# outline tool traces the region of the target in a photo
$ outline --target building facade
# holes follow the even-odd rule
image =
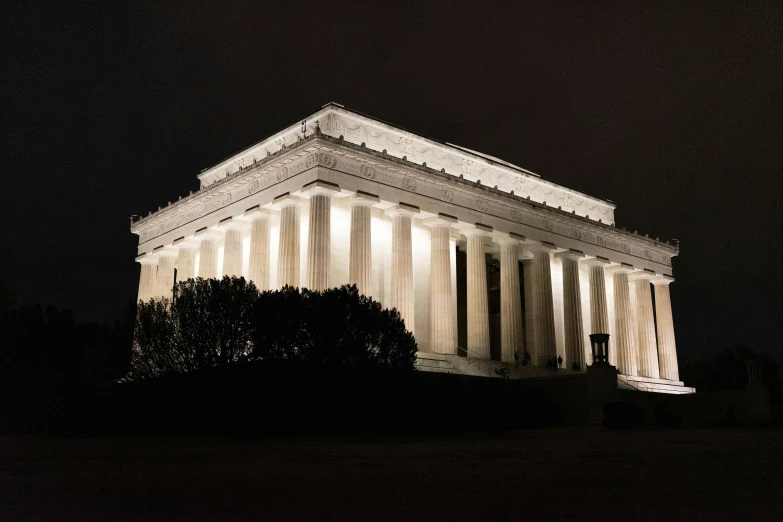
[[[131,224],[131,231],[139,236],[137,260],[141,265],[138,299],[171,296],[174,281],[195,277],[245,276],[263,291],[289,285],[317,289],[352,284],[387,307],[397,307],[422,352],[512,362],[515,354],[529,353],[534,366],[562,356],[565,369],[591,364],[590,333],[610,333],[610,362],[624,375],[655,383],[679,383],[669,287],[677,246],[615,228],[614,204],[550,182],[529,171],[469,149],[428,139],[330,103],[308,118],[199,173],[201,189]]]

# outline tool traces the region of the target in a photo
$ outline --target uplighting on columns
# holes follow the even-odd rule
[[[232,277],[242,277],[243,241],[242,236],[247,227],[246,222],[235,218],[228,218],[220,222],[217,228],[225,233],[223,263],[222,275]]]
[[[540,366],[545,366],[547,362],[557,356],[556,339],[554,319],[554,307],[551,270],[550,254],[556,250],[555,244],[547,242],[542,242],[532,245],[526,245],[526,249],[530,250],[533,255],[532,267],[534,273],[533,278],[534,282],[533,295],[533,318],[536,333],[535,337],[537,345],[532,347],[533,351],[532,355],[536,364]]]
[[[573,368],[575,363],[580,370],[585,369],[584,352],[584,338],[581,293],[579,277],[579,263],[585,258],[584,253],[578,250],[570,249],[569,251],[561,252],[556,254],[562,261],[565,340],[565,368]]]
[[[248,277],[260,291],[265,291],[270,290],[270,240],[269,233],[271,212],[256,207],[252,207],[246,211],[242,218],[245,221],[250,223],[250,251]]]
[[[307,284],[310,289],[322,291],[329,287],[329,279],[331,248],[331,195],[339,191],[339,187],[332,183],[316,180],[304,186],[301,193],[304,197],[309,197],[310,201],[308,235],[307,266],[308,280]]]
[[[457,218],[444,214],[425,220],[424,224],[431,228],[431,264],[430,287],[430,347],[433,352],[438,353],[452,355],[456,354],[454,314],[452,309],[453,303],[451,272],[451,249],[450,230],[457,222]]]
[[[141,265],[137,302],[140,301],[145,302],[154,297],[157,289],[156,284],[158,261],[157,255],[152,254],[143,254],[136,257],[136,261]]]
[[[637,334],[633,320],[634,314],[631,303],[631,296],[629,280],[629,275],[635,271],[632,265],[624,263],[620,265],[612,266],[607,269],[613,276],[615,320],[615,331],[616,337],[613,344],[617,353],[617,366],[621,374],[631,376],[636,376],[638,371],[638,353]]]
[[[637,313],[638,372],[639,377],[660,378],[655,326],[650,280],[655,276],[654,272],[646,270],[642,272],[637,272],[630,275],[629,281],[633,281],[636,289]]]
[[[300,209],[303,201],[286,193],[276,198],[270,206],[280,212],[279,244],[277,278],[278,289],[287,286],[299,287],[300,261]]]
[[[372,209],[379,201],[379,197],[359,191],[347,201],[351,209],[350,228],[349,261],[349,283],[356,285],[360,294],[370,296],[372,292],[372,240],[371,225]]]
[[[414,302],[413,279],[412,244],[411,219],[419,214],[419,208],[413,205],[402,203],[385,211],[392,220],[392,263],[391,286],[391,308],[396,308],[404,321],[407,330],[414,332]]]
[[[223,233],[215,229],[211,229],[203,228],[195,233],[194,238],[200,241],[200,256],[198,277],[207,278],[217,278],[219,269],[218,262],[218,244],[223,235]]]
[[[678,365],[674,332],[669,284],[675,280],[670,276],[660,276],[652,279],[653,286],[655,291],[655,308],[657,323],[657,331],[660,378],[675,381],[679,381]]]
[[[501,361],[506,362],[514,362],[514,353],[520,358],[524,358],[524,349],[519,270],[519,248],[526,236],[510,233],[495,237],[495,242],[499,244],[501,249],[500,255],[501,347]]]
[[[158,257],[158,267],[156,281],[156,287],[155,296],[160,298],[171,299],[173,294],[173,290],[175,274],[175,263],[177,255],[177,249],[172,247],[165,247],[154,250],[154,252]]]
[[[182,282],[195,277],[195,261],[196,251],[200,243],[192,238],[186,238],[182,237],[174,241],[173,245],[177,250],[176,273],[176,283]]]
[[[462,230],[467,239],[467,317],[468,357],[474,357],[482,359],[490,359],[490,341],[486,259],[485,255],[487,238],[492,234],[492,227],[477,223],[474,227]]]

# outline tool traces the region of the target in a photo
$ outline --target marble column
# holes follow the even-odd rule
[[[613,275],[615,320],[615,331],[616,337],[613,344],[617,354],[617,368],[623,375],[634,376],[638,375],[638,359],[637,332],[634,328],[634,324],[629,279],[629,273],[635,269],[629,265],[623,264],[608,269]]]
[[[218,245],[219,239],[222,235],[218,231],[206,229],[196,233],[195,238],[200,240],[200,259],[199,264],[198,277],[207,278],[218,278]]]
[[[456,232],[452,229],[450,236],[450,252],[452,295],[452,311],[453,333],[453,345],[455,348],[457,355],[459,355],[458,344],[459,346],[458,331],[458,312],[457,289],[457,241]]]
[[[506,362],[514,362],[514,355],[516,352],[520,359],[524,357],[523,327],[522,308],[520,290],[519,267],[519,246],[524,237],[513,233],[496,239],[501,248],[500,259],[501,341],[501,361]]]
[[[175,264],[177,253],[175,248],[167,247],[154,252],[158,257],[158,267],[156,279],[156,287],[155,296],[159,298],[171,299],[173,295],[173,290],[175,275]]]
[[[324,291],[329,287],[330,258],[331,254],[331,195],[334,191],[329,184],[320,181],[316,181],[307,185],[302,192],[310,197],[307,258],[308,262],[308,287],[312,290]]]
[[[660,378],[654,317],[650,280],[653,274],[644,272],[631,275],[636,289],[637,309],[637,324],[638,330],[637,334],[638,352],[638,375],[643,377]]]
[[[349,201],[351,212],[349,259],[349,283],[357,286],[359,293],[368,296],[372,295],[372,247],[371,218],[373,205],[378,202],[378,198],[359,193]]]
[[[448,216],[441,215],[423,222],[431,228],[431,264],[430,287],[430,348],[432,352],[451,355],[456,354],[456,346],[454,342],[454,332],[455,328],[453,311],[452,307],[453,303],[451,271],[450,230],[458,219]]]
[[[289,196],[274,201],[280,210],[280,221],[277,283],[278,289],[286,286],[299,287],[300,269],[300,200]]]
[[[490,341],[488,295],[485,247],[485,239],[492,231],[491,227],[477,224],[474,228],[463,231],[467,239],[467,324],[468,356],[484,359],[490,359]]]
[[[249,278],[260,291],[265,291],[270,290],[270,251],[269,247],[270,243],[269,231],[270,223],[270,214],[264,210],[255,209],[246,214],[245,218],[249,221],[251,226],[250,237]]]
[[[535,364],[536,359],[533,357],[536,352],[537,340],[536,324],[534,306],[535,273],[533,266],[534,261],[532,252],[520,246],[523,250],[522,261],[523,265],[524,295],[524,302],[525,326],[524,330],[525,346],[525,352],[529,353],[531,357],[531,361]],[[520,354],[521,359],[524,354]]]
[[[137,301],[147,302],[154,297],[157,289],[156,283],[158,263],[157,256],[148,254],[143,254],[135,259],[141,266]]]
[[[242,234],[246,224],[242,221],[233,219],[230,221],[220,223],[221,230],[225,232],[224,241],[224,247],[222,275],[232,277],[242,277],[243,240]]]
[[[667,275],[653,280],[653,285],[655,293],[655,307],[657,323],[658,354],[659,360],[659,372],[660,378],[670,380],[679,381],[678,364],[676,350],[669,285],[674,280]]]
[[[554,316],[554,308],[551,271],[550,253],[555,249],[554,245],[543,243],[531,246],[533,257],[532,267],[534,272],[533,277],[534,284],[533,295],[533,316],[535,324],[537,345],[531,355],[536,365],[545,366],[548,359],[557,356]]]
[[[563,367],[571,369],[575,362],[581,370],[585,369],[584,327],[582,313],[582,305],[579,270],[579,264],[584,258],[584,254],[576,250],[555,254],[562,259],[564,314],[565,354]]]
[[[385,212],[392,218],[392,242],[391,307],[397,309],[405,323],[406,329],[412,332],[414,331],[414,303],[413,280],[412,241],[411,221],[412,217],[418,214],[418,207],[401,204]]]
[[[198,243],[192,240],[179,239],[181,240],[174,241],[174,245],[177,249],[176,274],[176,284],[195,277],[195,260]]]
[[[608,334],[609,330],[608,312],[605,281],[605,268],[609,263],[608,259],[598,257],[587,261],[590,265],[590,299],[591,321],[591,334],[601,333]],[[610,345],[613,344],[610,338]]]

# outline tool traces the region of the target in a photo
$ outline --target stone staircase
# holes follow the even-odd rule
[[[630,389],[647,392],[669,394],[691,394],[696,393],[695,388],[685,386],[682,381],[675,381],[643,377],[622,375],[618,375],[618,387],[621,389]]]
[[[455,370],[452,361],[447,360],[447,356],[440,354],[433,353],[417,352],[415,364],[415,368],[420,371],[425,371],[439,373],[460,373]]]

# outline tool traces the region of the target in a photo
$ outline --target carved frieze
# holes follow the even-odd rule
[[[337,144],[322,142],[308,146],[307,152],[273,163],[255,162],[210,190],[203,190],[188,206],[182,205],[134,228],[142,243],[226,206],[248,195],[257,193],[275,184],[316,166],[334,169],[377,183],[384,184],[522,224],[666,265],[671,265],[671,254],[646,246],[628,244],[633,239],[605,227],[595,230],[601,225],[592,225],[584,220],[576,223],[566,215],[553,218],[550,212],[510,200],[506,201],[502,194],[482,196],[477,191],[487,190],[465,183],[458,184],[436,171],[434,174],[401,165],[394,161],[386,161],[372,155],[347,152]],[[474,176],[487,176],[486,169],[479,169],[468,163],[463,170]],[[545,190],[540,186],[530,187],[542,197],[552,198],[554,192]]]

